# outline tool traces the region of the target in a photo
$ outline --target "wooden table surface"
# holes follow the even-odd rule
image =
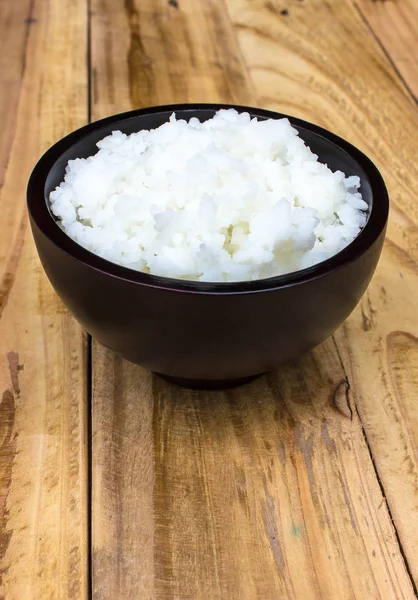
[[[259,600],[415,599],[418,583],[418,215],[418,1],[411,0],[1,0],[0,5],[0,419],[0,600]],[[39,154],[63,135],[95,118],[141,106],[199,101],[249,104],[286,112],[320,124],[354,143],[375,161],[385,177],[391,197],[391,213],[387,239],[376,275],[360,305],[335,335],[310,354],[246,386],[226,392],[198,392],[177,388],[122,360],[92,340],[79,327],[55,295],[41,268],[28,226],[25,204],[25,185]]]

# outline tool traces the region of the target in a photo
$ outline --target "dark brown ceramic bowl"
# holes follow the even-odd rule
[[[282,276],[250,282],[228,283],[211,283],[189,282],[140,273],[107,261],[81,247],[63,232],[50,212],[47,199],[50,192],[63,180],[65,167],[69,159],[88,156],[97,152],[95,143],[118,128],[126,133],[158,127],[174,112],[181,118],[210,119],[223,105],[196,104],[155,107],[113,116],[83,127],[56,143],[38,162],[28,184],[27,198],[32,230],[42,264],[57,293],[82,326],[97,340],[125,358],[185,385],[213,387],[226,387],[275,368],[283,361],[297,357],[325,340],[350,314],[367,288],[380,256],[388,217],[389,202],[386,187],[376,167],[364,154],[342,139],[323,129],[293,117],[287,117],[314,152],[332,169],[361,176],[361,191],[370,208],[369,221],[361,233],[349,246],[333,257],[313,267]],[[259,119],[281,118],[287,115],[253,108],[234,106],[239,112],[246,111]]]

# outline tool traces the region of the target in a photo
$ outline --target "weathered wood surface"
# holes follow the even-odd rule
[[[93,23],[93,119],[123,109],[159,103],[201,101],[251,103],[299,115],[336,131],[372,155],[384,172],[395,203],[387,247],[377,275],[364,302],[335,337],[306,358],[244,388],[218,394],[180,390],[119,359],[96,344],[93,353],[93,596],[98,600],[115,597],[174,598],[413,598],[417,535],[416,436],[416,322],[410,290],[417,289],[415,258],[417,185],[413,180],[414,127],[417,123],[417,107],[352,2],[296,2],[288,3],[234,0],[206,3],[188,1],[147,3],[130,1],[122,18],[122,2],[95,2]],[[109,26],[112,14],[119,14],[117,31]],[[121,70],[116,57],[126,57]],[[398,273],[408,266],[403,281]],[[223,76],[233,65],[233,75]]]
[[[230,0],[230,11],[247,67],[263,105],[286,110],[324,125],[356,144],[376,161],[386,180],[391,198],[391,214],[386,245],[377,273],[361,305],[335,336],[379,477],[410,569],[417,584],[418,580],[418,499],[418,463],[417,448],[418,422],[416,365],[418,358],[418,324],[414,300],[418,282],[417,264],[418,166],[412,158],[418,148],[415,134],[418,123],[416,102],[373,37],[357,7],[352,2],[294,2],[285,16],[277,10],[278,3],[246,2]],[[417,21],[411,18],[410,25],[417,41]]]
[[[60,303],[43,273],[33,244],[25,208],[25,189],[29,174],[40,154],[55,140],[85,122],[87,115],[87,91],[85,1],[15,0],[0,3],[0,120],[2,134],[0,140],[0,218],[2,229],[0,241],[0,598],[7,600],[87,599],[88,575],[87,565],[86,458],[86,337]]]
[[[414,96],[418,99],[418,48],[417,39],[418,5],[415,0],[356,0],[357,5],[373,33],[387,54],[388,58],[394,65]]]
[[[0,3],[0,118],[4,134],[0,142],[0,203],[3,232],[0,243],[0,599],[85,599],[91,586],[93,600],[229,599],[233,600],[415,598],[418,581],[418,324],[414,302],[418,289],[418,181],[415,134],[418,121],[416,94],[417,9],[413,0],[374,2],[370,0],[213,0],[204,3],[197,0],[76,0],[18,0]],[[85,122],[134,107],[187,101],[228,102],[258,105],[293,114],[321,124],[355,143],[376,161],[387,182],[393,203],[387,241],[378,271],[361,305],[332,339],[301,360],[240,389],[215,394],[179,389],[120,359],[94,342],[92,356],[92,439],[91,482],[86,457],[89,354],[85,337],[54,295],[36,258],[23,207],[26,179],[40,152],[56,139]],[[88,525],[92,525],[92,569],[88,564]],[[86,501],[91,484],[91,515]]]

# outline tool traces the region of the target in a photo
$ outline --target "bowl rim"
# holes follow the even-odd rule
[[[260,108],[229,104],[211,103],[186,103],[155,106],[118,113],[90,123],[70,133],[51,146],[39,159],[30,176],[27,188],[27,204],[30,218],[48,239],[61,250],[83,264],[116,279],[120,279],[133,284],[139,284],[149,287],[162,288],[177,292],[208,294],[238,294],[270,291],[304,283],[324,276],[354,261],[368,250],[386,229],[389,211],[389,197],[383,178],[376,166],[364,153],[347,141],[322,127],[290,115]],[[152,114],[165,113],[182,113],[180,118],[187,118],[187,111],[231,109],[265,119],[275,119],[288,118],[291,124],[311,132],[337,146],[351,156],[363,169],[367,175],[370,184],[372,196],[372,205],[366,225],[360,233],[349,245],[333,256],[310,267],[285,274],[257,280],[232,282],[204,282],[178,279],[141,272],[109,261],[84,248],[66,234],[53,218],[48,208],[45,186],[49,173],[61,155],[87,135],[106,125]]]

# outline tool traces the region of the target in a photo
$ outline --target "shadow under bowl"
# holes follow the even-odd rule
[[[385,184],[375,165],[360,151],[344,140],[317,126],[289,116],[261,109],[227,105],[183,104],[142,109],[109,117],[86,126],[65,137],[49,149],[35,166],[28,184],[27,201],[31,225],[37,249],[44,269],[58,295],[82,326],[98,341],[123,357],[182,385],[197,387],[220,388],[242,383],[308,351],[326,339],[351,313],[367,288],[380,256],[388,218],[389,200]],[[110,262],[81,247],[60,228],[50,211],[48,200],[49,194],[63,180],[66,165],[70,159],[87,157],[97,152],[96,143],[116,129],[128,133],[160,126],[175,112],[178,118],[208,120],[221,108],[235,108],[261,120],[287,117],[315,154],[333,170],[341,170],[347,175],[358,175],[361,180],[361,192],[369,207],[368,221],[361,233],[350,245],[333,257],[313,267],[281,276],[255,281],[228,283],[207,283],[177,280],[138,272]]]

